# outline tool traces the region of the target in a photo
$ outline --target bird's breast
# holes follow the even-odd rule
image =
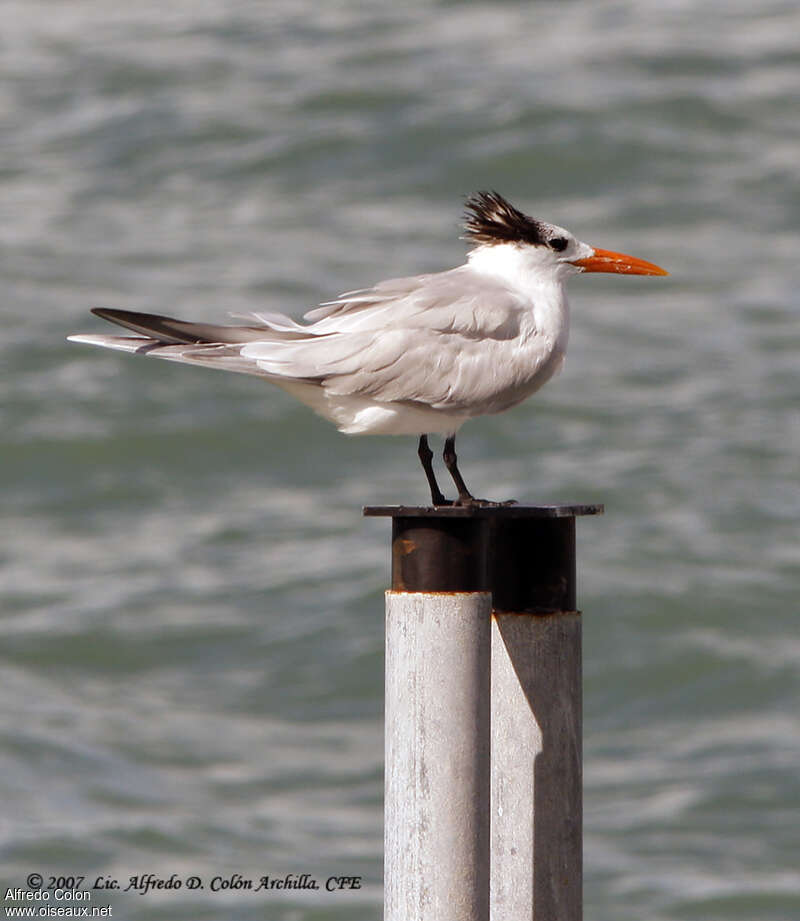
[[[528,308],[520,318],[518,334],[511,340],[484,340],[473,350],[469,349],[463,354],[453,393],[454,402],[464,407],[472,415],[502,412],[520,403],[538,390],[561,370],[565,358],[569,332],[569,308],[561,285],[535,291],[535,296],[530,298]]]

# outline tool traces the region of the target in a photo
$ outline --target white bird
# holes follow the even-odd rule
[[[123,310],[95,309],[94,314],[136,332],[140,336],[75,335],[69,340],[193,364],[258,375],[283,388],[346,433],[419,435],[418,453],[436,506],[448,504],[436,482],[427,436],[433,432],[445,436],[444,462],[458,490],[457,505],[484,504],[470,494],[457,467],[454,436],[471,417],[508,410],[538,390],[562,367],[568,342],[569,311],[564,282],[581,271],[645,275],[667,275],[662,268],[631,256],[590,247],[559,226],[532,219],[495,192],[478,192],[466,201],[465,239],[475,244],[464,265],[447,271],[382,281],[373,287],[349,292],[306,313],[306,326],[276,312],[245,315],[248,326],[212,325]]]

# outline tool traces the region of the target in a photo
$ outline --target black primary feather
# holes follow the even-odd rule
[[[265,338],[270,332],[266,327],[230,326],[182,321],[175,318],[138,312],[101,308],[95,308],[90,311],[101,318],[156,340],[158,345],[187,344],[228,344],[245,343]]]
[[[513,206],[496,191],[479,191],[467,199],[465,206],[465,238],[479,244],[494,244],[516,242],[538,245],[547,244],[547,226],[525,214]]]

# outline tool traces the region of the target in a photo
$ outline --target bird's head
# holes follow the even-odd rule
[[[561,276],[582,272],[604,272],[608,273],[663,276],[669,273],[656,265],[626,254],[595,248],[579,240],[567,230],[556,225],[537,220],[521,212],[496,192],[481,191],[471,196],[466,202],[464,238],[480,247],[512,244],[524,250],[529,268]]]

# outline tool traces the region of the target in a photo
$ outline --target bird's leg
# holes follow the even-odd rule
[[[456,486],[458,493],[457,505],[470,505],[480,501],[475,499],[468,490],[457,466],[457,457],[455,449],[455,434],[446,438],[443,455],[444,462]]]
[[[499,502],[483,499],[478,499],[472,496],[468,490],[457,466],[457,458],[455,450],[455,435],[446,438],[443,455],[443,460],[458,490],[458,498],[454,505],[463,506],[483,507],[494,508],[516,505],[516,500],[511,500]]]
[[[435,506],[439,506],[452,504],[444,497],[439,488],[435,476],[432,465],[433,454],[428,444],[427,435],[424,434],[420,436],[418,448],[418,454],[430,488],[432,503]]]

